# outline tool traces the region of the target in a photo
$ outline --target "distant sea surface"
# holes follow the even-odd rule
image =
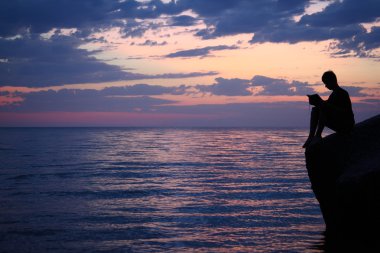
[[[297,129],[247,129],[211,128],[207,129],[155,128],[0,128],[0,252],[322,252],[324,225],[320,211],[311,189],[305,166],[304,151],[301,147],[308,131]]]

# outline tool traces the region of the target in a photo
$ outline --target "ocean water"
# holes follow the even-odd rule
[[[322,252],[324,223],[317,203],[311,190],[305,166],[304,151],[301,147],[308,131],[297,129],[237,129],[115,128],[0,128],[0,252]]]

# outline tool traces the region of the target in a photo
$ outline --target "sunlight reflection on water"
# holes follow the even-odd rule
[[[22,252],[56,251],[61,252],[83,251],[184,252],[188,251],[207,252],[258,252],[287,251],[320,252],[318,246],[322,241],[323,221],[310,187],[301,146],[307,131],[287,129],[189,129],[57,128],[44,129],[0,129],[0,152],[2,159],[1,171],[0,246],[7,251]]]

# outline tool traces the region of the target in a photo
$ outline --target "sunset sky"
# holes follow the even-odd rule
[[[337,75],[339,84],[350,93],[357,122],[380,113],[380,0],[374,0],[320,0],[132,0],[1,0],[0,5],[0,126],[183,126],[302,127],[308,125],[310,109],[305,95],[318,92],[326,99],[329,93],[320,80],[324,71],[333,70]]]

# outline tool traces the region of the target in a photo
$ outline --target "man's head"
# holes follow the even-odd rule
[[[326,71],[322,76],[322,80],[325,85],[327,89],[332,90],[333,90],[338,87],[338,84],[336,76],[334,72],[330,70],[331,71]]]

